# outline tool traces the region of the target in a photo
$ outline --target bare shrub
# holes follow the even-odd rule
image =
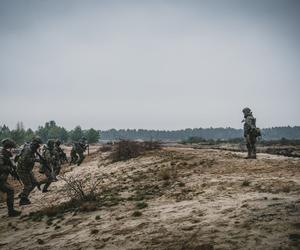
[[[160,143],[155,141],[149,141],[141,142],[126,140],[122,140],[118,142],[117,142],[111,155],[111,159],[115,162],[118,161],[122,161],[137,157],[143,154],[145,151],[159,149],[161,148]]]
[[[149,206],[148,205],[147,203],[142,201],[143,202],[140,202],[136,203],[136,208],[141,209],[143,209]]]
[[[145,151],[143,146],[141,143],[134,141],[124,140],[122,140],[117,143],[116,144],[114,150],[111,155],[112,160],[115,161],[122,161],[137,157],[143,153]]]
[[[242,186],[249,186],[250,185],[250,181],[246,179],[242,182]]]
[[[164,169],[161,169],[158,173],[159,178],[166,181],[167,179],[168,181],[171,177],[171,173],[170,169],[166,168],[162,168]]]
[[[134,211],[132,214],[133,217],[138,217],[142,216],[142,212],[138,211]]]
[[[63,192],[67,194],[67,196],[74,200],[85,201],[95,201],[97,197],[97,191],[102,179],[93,179],[89,176],[84,178],[84,179],[80,176],[62,176],[60,177],[64,182],[65,180],[65,184],[61,190]]]

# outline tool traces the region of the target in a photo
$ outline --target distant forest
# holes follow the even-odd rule
[[[223,140],[234,139],[243,137],[243,129],[225,128],[196,128],[192,129],[188,128],[183,130],[175,130],[171,131],[167,130],[156,130],[134,129],[119,129],[121,130],[112,129],[104,131],[100,131],[101,140],[109,140],[128,139],[137,140],[135,139],[148,140],[161,140],[178,141],[187,140],[192,137],[197,137],[202,138],[206,140]],[[262,129],[262,140],[278,140],[283,138],[290,139],[300,139],[300,126],[291,127],[288,126],[284,127],[275,127]]]
[[[26,129],[22,122],[18,122],[15,128],[12,129],[5,125],[0,125],[0,140],[7,138],[13,138],[19,145],[27,141],[30,141],[32,137],[37,135],[41,137],[44,143],[46,143],[48,139],[59,139],[65,143],[70,143],[74,141],[78,141],[81,137],[86,137],[89,143],[95,143],[101,140],[117,140],[121,139],[138,140],[150,140],[173,141],[187,141],[192,138],[196,139],[211,140],[229,140],[241,138],[243,137],[243,129],[225,128],[199,128],[169,131],[169,130],[123,129],[118,130],[113,129],[102,131],[91,128],[84,131],[78,124],[73,130],[68,130],[61,126],[58,126],[55,121],[49,121],[43,126],[39,126],[35,132],[30,128]],[[262,140],[279,140],[283,138],[293,140],[300,139],[300,126],[291,127],[287,126],[285,127],[277,127],[262,129]]]

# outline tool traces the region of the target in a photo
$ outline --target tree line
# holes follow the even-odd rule
[[[95,143],[99,141],[100,137],[99,131],[95,130],[96,129],[91,128],[87,130],[83,130],[80,126],[76,126],[74,129],[69,131],[63,127],[57,125],[55,121],[46,122],[44,126],[39,126],[37,130],[33,131],[31,128],[25,129],[25,128],[22,122],[18,122],[14,130],[5,125],[0,126],[0,140],[6,138],[10,138],[16,141],[19,145],[29,141],[35,136],[40,136],[42,140],[46,143],[48,139],[59,139],[64,143],[68,143],[74,141],[78,141],[81,137],[86,137],[89,143]]]
[[[187,140],[190,138],[201,138],[205,140],[230,140],[234,139],[243,138],[243,129],[236,129],[228,127],[229,128],[189,128],[181,130],[156,130],[134,129],[119,129],[121,130],[112,129],[104,131],[100,131],[102,141],[103,140],[117,140],[121,139],[138,140],[138,139],[145,140],[158,140],[181,141]],[[296,139],[300,139],[300,126],[286,126],[282,127],[275,127],[262,129],[262,140],[279,140],[282,138],[284,138],[292,140]]]
[[[120,130],[113,129],[100,131],[92,128],[84,130],[79,126],[77,126],[73,129],[69,131],[63,127],[57,125],[55,121],[49,121],[43,126],[39,126],[37,130],[33,131],[30,127],[26,130],[22,122],[18,122],[15,128],[11,129],[5,125],[0,126],[0,140],[7,138],[11,138],[19,144],[30,141],[33,136],[38,135],[45,142],[49,139],[59,139],[64,143],[68,143],[74,141],[78,141],[81,137],[86,137],[89,143],[95,143],[99,141],[101,134],[101,140],[117,140],[121,139],[132,140],[150,140],[173,141],[186,141],[192,138],[200,138],[204,140],[224,140],[243,139],[243,129],[225,128],[189,128],[181,130],[157,130],[135,129],[118,129]],[[300,126],[286,126],[282,127],[275,127],[262,129],[262,140],[279,140],[283,138],[291,140],[300,139]]]

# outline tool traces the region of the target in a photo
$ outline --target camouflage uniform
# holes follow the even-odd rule
[[[30,144],[25,145],[18,159],[17,171],[20,178],[24,186],[23,190],[20,195],[20,205],[26,205],[31,203],[28,197],[31,192],[36,186],[39,188],[39,184],[35,178],[33,172],[32,172],[35,162],[38,162],[38,158],[37,160],[36,155],[37,150],[42,142],[40,138],[34,138]]]
[[[60,140],[56,140],[55,145],[55,149],[58,155],[60,165],[62,165],[64,163],[68,163],[68,160],[66,155],[62,148],[60,146],[61,144]]]
[[[244,108],[243,111],[245,120],[244,121],[244,135],[246,142],[248,153],[248,154],[246,158],[248,159],[253,158],[251,159],[256,159],[256,145],[255,147],[256,141],[256,136],[257,138],[256,129],[256,120],[253,116],[251,110],[248,108]]]
[[[0,152],[0,191],[6,193],[7,197],[6,201],[8,210],[8,215],[11,216],[16,216],[21,215],[19,211],[14,210],[14,190],[7,182],[8,175],[11,173],[12,165],[11,159],[10,159],[12,156],[11,152],[6,149],[15,147],[15,143],[12,140],[6,139],[2,141],[2,143],[4,147]]]
[[[72,147],[70,155],[71,157],[70,166],[73,163],[78,165],[79,166],[81,164],[85,157],[84,156],[84,152],[86,149],[86,145],[81,142],[75,142]]]
[[[48,140],[47,145],[44,146],[42,154],[43,157],[46,162],[45,162],[41,164],[41,168],[43,172],[46,176],[46,179],[42,180],[39,184],[45,184],[43,188],[42,192],[47,192],[50,185],[53,181],[56,181],[56,176],[59,172],[59,161],[57,152],[55,151],[54,144],[54,140]]]

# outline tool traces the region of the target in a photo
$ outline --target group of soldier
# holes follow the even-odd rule
[[[0,153],[0,191],[7,194],[7,200],[8,216],[16,216],[20,215],[20,212],[14,209],[14,189],[8,184],[7,179],[9,174],[19,179],[23,185],[23,189],[19,196],[20,200],[18,205],[22,206],[30,204],[29,196],[32,190],[36,187],[43,192],[48,192],[49,187],[52,182],[57,181],[56,177],[60,172],[62,164],[68,162],[66,155],[60,146],[61,142],[58,140],[49,139],[42,149],[42,154],[40,154],[39,149],[43,143],[39,137],[34,137],[31,142],[24,145],[13,161],[11,150],[16,147],[16,143],[10,139],[5,139],[1,142],[3,147]],[[244,135],[246,142],[248,154],[246,158],[249,159],[256,159],[256,149],[255,145],[257,137],[261,135],[259,130],[256,126],[256,120],[253,116],[251,111],[248,107],[243,109],[244,119]],[[70,165],[75,164],[80,165],[84,159],[84,153],[88,146],[85,138],[83,138],[77,142],[73,143],[70,155]],[[33,169],[35,162],[40,162],[40,173],[45,174],[45,179],[38,182],[34,176]]]
[[[32,203],[29,198],[30,193],[37,187],[42,192],[48,192],[48,189],[51,183],[57,181],[57,175],[59,175],[61,169],[61,165],[68,162],[67,156],[61,147],[60,148],[61,143],[59,140],[49,139],[45,145],[40,149],[43,143],[40,137],[34,137],[30,142],[23,145],[19,150],[13,160],[12,149],[16,148],[16,143],[12,140],[7,138],[7,139],[2,140],[2,148],[0,152],[0,191],[7,194],[7,201],[8,215],[12,217],[20,215],[21,212],[14,209],[14,190],[12,186],[8,184],[7,180],[9,175],[10,175],[21,182],[23,186],[23,190],[19,195],[19,205],[24,206]],[[80,165],[84,159],[84,151],[89,148],[86,139],[83,138],[73,144],[71,151],[71,155],[70,165],[75,164]],[[39,172],[45,175],[44,179],[38,182],[33,172],[33,168],[36,162],[39,162]]]

